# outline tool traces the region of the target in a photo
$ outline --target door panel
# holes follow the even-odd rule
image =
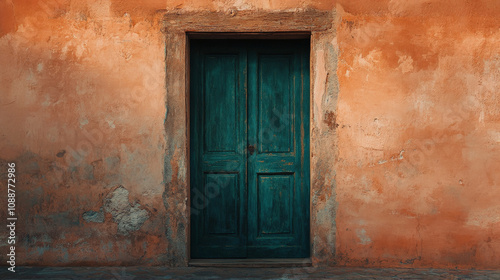
[[[289,234],[293,232],[292,226],[293,210],[294,178],[293,174],[276,174],[274,175],[267,174],[263,175],[258,175],[257,184],[257,192],[258,196],[257,201],[258,216],[257,227],[258,233],[257,238],[268,237],[279,235]]]
[[[271,42],[264,45],[257,45],[250,49],[248,55],[249,115],[248,130],[249,144],[258,146],[257,152],[248,156],[248,179],[247,183],[248,193],[248,256],[255,258],[278,257],[309,257],[309,181],[308,172],[309,166],[303,155],[308,152],[308,134],[309,106],[308,74],[309,67],[307,46],[299,43],[289,44],[282,42]]]
[[[308,41],[278,41],[194,40],[191,49],[190,147],[191,155],[191,258],[232,258],[309,257],[309,72]]]
[[[238,174],[213,174],[209,173],[205,174],[204,187],[204,193],[205,197],[211,197],[210,202],[207,206],[207,212],[204,226],[205,228],[204,233],[211,235],[238,235],[238,226],[238,193],[239,188],[238,183]],[[223,191],[218,191],[219,183],[224,186],[226,186]]]
[[[204,134],[204,152],[236,152],[237,140],[237,126],[238,122],[237,115],[237,102],[238,86],[237,55],[223,54],[209,54],[204,57],[204,88],[204,104],[203,108],[204,116],[203,128]]]
[[[245,146],[240,143],[246,143],[246,64],[247,56],[245,50],[236,46],[230,47],[215,46],[203,47],[194,43],[192,48],[191,63],[190,133],[191,149],[190,157],[191,175],[190,179],[191,191],[191,255],[196,258],[239,258],[246,257],[246,226],[246,159]]]
[[[292,61],[292,55],[271,55],[258,55],[258,124],[257,139],[259,153],[272,153],[289,152],[293,151],[293,123],[292,125],[293,106],[292,102],[293,96],[293,92],[291,92],[293,75],[290,73]]]

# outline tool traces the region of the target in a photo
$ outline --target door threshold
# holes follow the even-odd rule
[[[312,266],[311,258],[269,258],[267,259],[193,259],[189,261],[189,266],[198,267],[305,267]]]

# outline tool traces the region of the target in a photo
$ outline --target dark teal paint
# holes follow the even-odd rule
[[[191,258],[296,258],[309,256],[309,46],[306,40],[269,41],[261,40],[250,41],[242,40],[193,40],[191,44],[190,148],[191,152]],[[250,153],[249,145],[255,146],[255,152]]]

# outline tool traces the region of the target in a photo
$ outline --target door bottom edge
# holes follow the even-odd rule
[[[307,267],[312,266],[312,262],[310,258],[258,258],[254,259],[191,259],[189,262],[189,266],[196,267],[247,267],[245,268],[254,267]]]

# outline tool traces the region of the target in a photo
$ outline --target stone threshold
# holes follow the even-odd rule
[[[189,262],[189,266],[196,267],[305,267],[312,266],[311,258],[268,258],[266,259],[191,259]]]

